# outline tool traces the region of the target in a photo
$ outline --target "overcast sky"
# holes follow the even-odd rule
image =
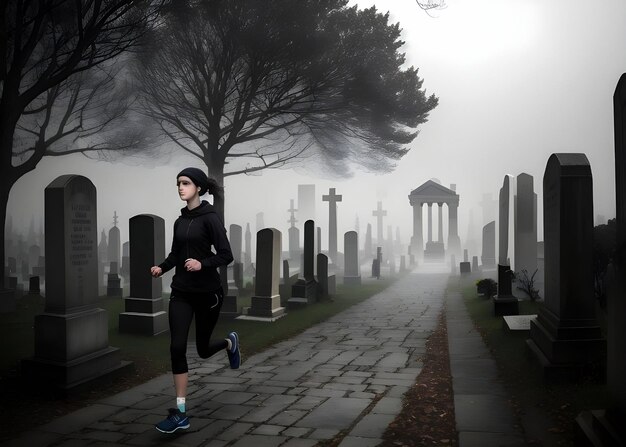
[[[353,229],[357,215],[363,232],[368,222],[374,224],[371,213],[380,199],[388,213],[384,226],[399,227],[403,242],[408,243],[412,226],[412,212],[406,195],[426,181],[436,177],[444,185],[456,184],[460,196],[459,233],[465,247],[471,212],[476,237],[484,223],[479,203],[486,192],[496,199],[505,174],[517,175],[524,172],[534,175],[540,220],[542,216],[542,178],[548,157],[555,152],[584,152],[590,161],[594,178],[594,213],[610,218],[615,215],[612,95],[620,75],[626,71],[626,2],[619,0],[587,1],[579,0],[448,0],[446,8],[431,18],[411,0],[394,0],[357,3],[361,8],[375,4],[380,11],[390,11],[391,21],[400,23],[408,65],[417,66],[427,92],[439,96],[439,104],[393,173],[378,175],[356,172],[352,178],[330,180],[302,169],[265,171],[261,176],[229,177],[226,181],[226,224],[249,222],[254,232],[256,212],[265,211],[265,223],[284,232],[283,249],[288,249],[286,236],[289,199],[297,199],[297,184],[317,184],[317,225],[328,228],[328,205],[320,199],[333,186],[344,199],[338,206],[339,233]],[[60,174],[83,174],[97,186],[99,231],[110,228],[114,210],[120,216],[122,241],[128,240],[128,219],[138,213],[152,213],[165,217],[167,238],[182,205],[175,188],[175,174],[188,165],[198,165],[198,161],[178,154],[157,167],[90,161],[81,156],[45,158],[35,171],[21,178],[12,190],[8,207],[15,227],[23,227],[26,234],[31,216],[43,215],[44,188]],[[339,237],[339,250],[343,248],[343,237]],[[327,237],[323,237],[323,248],[327,249]],[[543,234],[539,220],[539,238]]]

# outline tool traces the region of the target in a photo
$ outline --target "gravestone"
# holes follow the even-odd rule
[[[503,316],[503,320],[505,324],[504,328],[513,331],[530,331],[530,322],[538,316],[535,313],[530,315],[509,315]]]
[[[118,222],[118,217],[115,211],[114,213],[113,220],[114,226],[109,230],[108,239],[108,243],[107,258],[109,263],[115,262],[118,267],[118,269],[121,264],[121,257],[120,253],[121,245],[120,231],[117,226]],[[117,274],[120,272],[116,269],[115,273]]]
[[[327,300],[329,297],[329,285],[328,262],[328,257],[322,253],[318,253],[316,258],[317,266],[317,281],[318,285],[317,290],[317,300]]]
[[[509,206],[510,184],[510,175],[505,175],[502,188],[500,189],[499,196],[499,212],[498,229],[499,241],[498,264],[503,265],[510,265],[508,258],[509,230]]]
[[[291,297],[288,301],[288,308],[296,308],[304,306],[317,301],[317,284],[315,280],[315,276],[314,267],[315,259],[314,238],[315,224],[313,220],[306,220],[304,228],[304,246],[302,266],[302,278],[299,278],[292,288]]]
[[[251,300],[251,306],[248,310],[247,317],[256,317],[265,321],[273,321],[285,315],[285,308],[280,306],[279,284],[280,280],[280,262],[282,235],[279,230],[272,228],[266,228],[257,232],[256,261],[255,293]]]
[[[509,315],[519,315],[519,301],[512,293],[512,283],[513,273],[508,265],[502,265],[498,264],[498,294],[493,297],[494,311],[494,315],[498,316]]]
[[[281,284],[280,282],[279,291],[281,299],[281,307],[287,307],[289,298],[291,298],[292,289],[293,285],[297,282],[298,278],[298,274],[290,274],[290,268],[288,260],[283,260],[282,273]]]
[[[97,263],[97,217],[96,188],[88,178],[76,175],[66,175],[56,178],[45,190],[45,251],[47,258],[57,260],[46,264],[46,292],[44,312],[36,316],[34,323],[35,336],[34,357],[22,360],[22,372],[32,385],[52,386],[63,390],[67,390],[114,372],[130,364],[120,361],[119,349],[108,345],[108,319],[106,311],[95,306],[98,300]]]
[[[28,293],[31,294],[38,295],[41,293],[40,284],[40,277],[38,276],[31,276],[29,279],[29,288]]]
[[[595,316],[595,306],[593,274],[593,204],[592,175],[589,161],[584,154],[567,153],[563,154],[552,154],[548,160],[543,180],[544,202],[545,286],[545,305],[540,309],[537,319],[531,323],[530,339],[526,342],[547,373],[580,372],[591,365],[604,366],[606,351],[606,344]]]
[[[121,279],[118,273],[118,266],[117,262],[112,261],[110,264],[110,269],[107,278],[107,297],[117,297],[122,298],[123,294],[123,290],[121,286]]]
[[[126,280],[130,277],[130,245],[129,241],[122,243],[122,263],[120,271],[121,275]]]
[[[224,292],[223,303],[220,312],[220,316],[227,318],[235,318],[240,315],[238,301],[239,293],[239,289],[234,278],[234,269],[228,268],[231,267],[220,266],[219,272],[222,283],[222,288]],[[241,265],[240,263],[235,265]]]
[[[406,264],[406,257],[405,255],[401,255],[400,260],[400,273],[404,273],[407,271]]]
[[[376,258],[372,260],[372,266],[371,271],[372,269],[372,275],[371,275],[373,278],[380,279],[380,262],[378,258]]]
[[[141,214],[132,217],[129,221],[129,256],[130,296],[124,299],[125,311],[119,314],[119,332],[124,333],[152,336],[168,331],[168,318],[164,308],[162,296],[162,277],[153,278],[150,272],[151,267],[157,265],[165,259],[165,223],[163,218],[150,214]]]
[[[473,272],[478,272],[479,269],[478,258],[477,256],[473,256],[472,259],[472,266],[471,268]]]
[[[335,265],[337,263],[337,202],[342,202],[342,195],[337,195],[335,188],[329,188],[329,193],[322,196],[322,201],[325,201],[329,203],[329,228],[328,235],[329,239],[328,251],[329,257]],[[321,253],[320,249],[317,253]]]
[[[465,274],[470,274],[471,272],[471,266],[470,262],[463,261],[465,262],[460,262],[459,267],[460,274],[464,275]]]
[[[482,248],[481,263],[484,268],[490,269],[495,268],[496,263],[495,254],[495,221],[492,221],[483,227],[482,244]]]
[[[344,234],[344,274],[343,283],[347,285],[353,285],[351,284],[361,285],[361,277],[359,269],[360,263],[359,264],[358,235],[356,231],[349,231]]]
[[[247,222],[245,231],[244,242],[244,257],[243,261],[244,265],[244,272],[248,271],[251,266],[252,261],[251,240],[251,235],[250,226]]]
[[[463,262],[469,262],[468,254],[468,250],[466,249],[464,249],[463,252]]]
[[[514,217],[514,243],[515,247],[514,254],[514,264],[516,272],[527,271],[529,277],[534,273],[537,268],[537,200],[533,184],[533,176],[523,173],[517,176],[516,187],[517,185],[517,194],[515,198]]]
[[[616,205],[616,239],[619,256],[615,256],[607,274],[613,277],[608,291],[607,308],[607,406],[605,410],[583,411],[576,419],[580,434],[580,445],[591,445],[590,441],[599,439],[603,441],[602,445],[609,446],[626,445],[626,375],[626,326],[623,322],[626,318],[626,273],[626,198],[626,73],[621,75],[613,96],[614,116]]]

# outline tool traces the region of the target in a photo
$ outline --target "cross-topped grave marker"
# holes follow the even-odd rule
[[[329,256],[336,264],[337,260],[337,226],[336,203],[342,201],[342,195],[337,195],[334,188],[329,188],[329,195],[322,195],[322,200],[329,202]]]
[[[382,202],[378,201],[377,205],[377,209],[372,212],[373,216],[377,217],[377,244],[381,244],[383,240],[383,217],[387,215],[387,211],[382,209]]]

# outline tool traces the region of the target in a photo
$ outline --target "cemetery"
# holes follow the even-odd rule
[[[408,2],[300,2],[296,8],[283,2],[90,2],[7,0],[0,39],[0,180],[3,273],[0,278],[0,444],[22,446],[114,445],[387,447],[398,446],[626,446],[626,68],[625,3],[590,10],[574,3],[509,2],[497,6],[481,0],[470,6],[442,0]]]

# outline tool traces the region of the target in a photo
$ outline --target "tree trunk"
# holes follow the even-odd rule
[[[6,290],[5,277],[6,255],[6,225],[7,209],[10,191],[12,187],[12,185],[5,176],[0,183],[0,235],[3,235],[0,239],[0,257],[2,270],[0,274],[0,291]],[[0,168],[0,172],[5,170]]]

